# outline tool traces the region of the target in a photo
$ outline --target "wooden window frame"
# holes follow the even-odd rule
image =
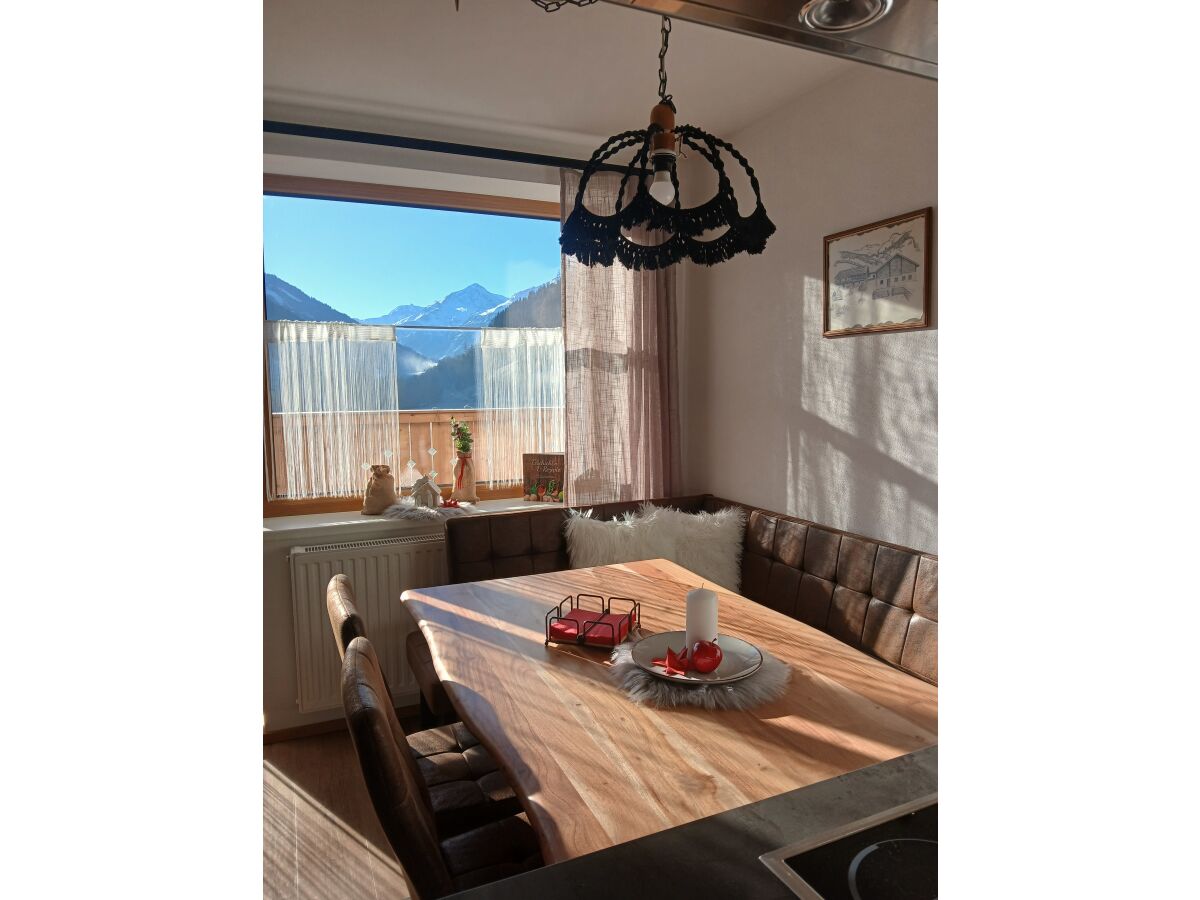
[[[559,221],[561,216],[560,204],[555,202],[491,195],[297,176],[263,173],[263,194],[267,195],[350,201]],[[264,346],[264,447],[263,514],[265,518],[283,516],[355,511],[362,508],[362,496],[306,499],[271,499],[270,489],[274,481],[270,410],[266,354]],[[521,495],[522,487],[495,488],[479,485],[476,490],[481,500],[517,498]],[[449,497],[451,488],[442,487],[443,497]]]

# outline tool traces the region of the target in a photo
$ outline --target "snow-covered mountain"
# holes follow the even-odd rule
[[[295,286],[272,274],[264,274],[264,295],[267,320],[288,320],[356,323],[357,320],[310,296]],[[397,372],[402,377],[417,375],[435,366],[437,361],[402,343],[397,343]]]
[[[402,406],[412,409],[447,408],[473,408],[479,403],[478,353],[474,352],[479,342],[479,332],[404,329],[404,325],[495,327],[533,326],[555,327],[562,326],[560,279],[517,292],[507,299],[473,283],[427,306],[401,305],[382,316],[357,320],[321,302],[274,275],[265,275],[267,318],[397,325],[397,372]]]
[[[489,324],[493,327],[558,327],[562,325],[562,298],[560,286],[560,278],[556,278],[546,283],[514,294],[509,304],[493,316]]]
[[[478,283],[473,283],[425,307],[406,305],[399,306],[383,316],[363,319],[363,323],[430,326],[486,326],[496,314],[508,306],[513,300],[489,291]],[[435,331],[414,331],[399,331],[397,339],[425,356],[438,360],[460,353],[479,341],[475,332]]]
[[[292,320],[326,322],[332,321],[354,323],[355,319],[312,297],[293,285],[272,274],[264,274],[264,296],[266,308],[266,319],[271,320]]]
[[[397,357],[397,372],[402,377],[420,374],[437,365],[436,361],[401,343],[397,343],[396,351]]]
[[[407,322],[428,311],[429,307],[410,304],[405,304],[396,307],[385,315],[361,319],[362,324],[395,324]]]
[[[477,282],[449,294],[440,300],[426,306],[420,306],[408,304],[398,306],[383,316],[361,319],[366,324],[455,325],[478,324],[470,319],[489,316],[510,303],[510,299],[491,292]]]

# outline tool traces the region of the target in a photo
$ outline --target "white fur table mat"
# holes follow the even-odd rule
[[[633,642],[625,642],[614,648],[611,658],[612,663],[610,674],[633,702],[663,708],[694,706],[710,710],[747,710],[777,699],[785,693],[791,674],[790,666],[760,648],[764,662],[756,673],[738,681],[725,684],[682,685],[647,673],[632,660]]]
[[[430,508],[417,506],[412,497],[403,497],[382,512],[381,517],[386,519],[409,520],[442,520],[447,518],[473,514],[475,511],[470,503],[462,503],[460,507],[446,507]]]

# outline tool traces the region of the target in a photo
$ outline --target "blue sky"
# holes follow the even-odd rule
[[[559,274],[559,222],[350,202],[264,196],[264,263],[266,272],[274,274],[319,300],[358,319],[381,315],[402,304],[428,305],[450,293],[475,282],[504,297],[550,280]]]

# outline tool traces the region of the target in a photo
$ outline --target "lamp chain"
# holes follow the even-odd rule
[[[671,95],[667,93],[667,74],[665,64],[665,60],[669,47],[669,37],[672,26],[671,19],[667,16],[663,16],[661,30],[661,48],[659,54],[659,92],[660,102],[667,104],[674,110],[675,108]]]

